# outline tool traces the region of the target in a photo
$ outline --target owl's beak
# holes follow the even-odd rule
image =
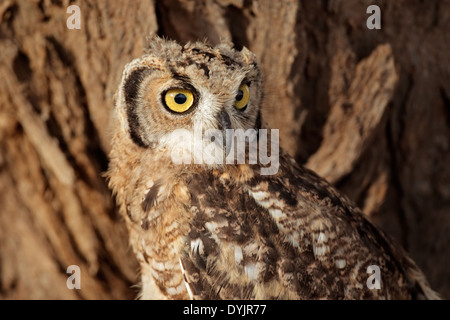
[[[219,115],[219,119],[221,128],[224,132],[227,129],[231,129],[231,121],[229,116],[227,112],[223,109],[222,110]]]
[[[227,129],[232,129],[231,126],[231,121],[228,113],[223,109],[222,110],[219,115],[220,129],[222,130],[223,142],[223,146],[225,146],[226,150],[226,155],[227,157],[232,147],[232,139],[233,135],[227,134]]]

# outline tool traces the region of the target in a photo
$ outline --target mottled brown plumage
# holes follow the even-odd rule
[[[263,105],[261,79],[255,56],[246,49],[238,51],[225,44],[214,48],[199,42],[181,46],[175,42],[156,38],[147,53],[126,66],[116,98],[113,120],[113,135],[108,178],[129,230],[131,244],[141,266],[142,298],[152,299],[393,299],[438,298],[428,285],[422,273],[408,256],[367,220],[356,206],[320,177],[296,163],[290,156],[280,150],[279,167],[275,174],[263,175],[261,164],[174,164],[172,150],[176,142],[169,134],[179,128],[192,132],[195,125],[201,122],[203,133],[208,129],[261,129],[260,109]],[[188,111],[180,113],[167,109],[166,92],[175,88],[190,91],[194,102]],[[367,267],[371,265],[379,266],[381,273],[381,289],[369,289]],[[250,93],[247,105],[241,109],[236,108],[237,92],[247,84]]]

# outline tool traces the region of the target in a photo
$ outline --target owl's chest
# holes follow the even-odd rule
[[[251,215],[247,209],[246,199],[242,199],[237,193],[243,191],[236,187],[222,188],[214,181],[205,179],[194,186],[188,182],[179,181],[171,185],[163,184],[161,180],[143,181],[137,185],[130,199],[130,213],[127,218],[132,245],[140,263],[143,286],[143,296],[149,298],[189,298],[189,284],[201,277],[209,277],[210,271],[215,265],[221,273],[228,269],[231,271],[236,282],[241,275],[251,280],[255,279],[256,244],[251,246],[254,225],[251,221]]]
[[[134,240],[133,247],[141,267],[142,287],[142,296],[146,299],[185,299],[189,298],[185,283],[183,277],[183,271],[180,263],[181,253],[186,232],[183,221],[174,220],[169,224],[167,219],[163,219],[168,223],[157,226],[152,224],[148,230],[143,231],[141,227],[133,228],[136,231],[131,231],[129,235],[134,234]]]

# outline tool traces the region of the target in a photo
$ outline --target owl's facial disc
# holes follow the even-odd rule
[[[160,44],[155,43],[143,57],[132,61],[128,66],[123,78],[122,94],[126,117],[123,127],[124,131],[128,131],[133,142],[143,148],[170,148],[176,141],[170,138],[172,132],[179,129],[194,135],[194,128],[199,128],[203,135],[209,130],[222,133],[220,138],[211,138],[210,142],[216,142],[217,146],[221,145],[223,153],[230,153],[230,143],[227,139],[226,131],[231,129],[236,130],[245,130],[259,128],[261,93],[261,84],[259,70],[254,55],[247,50],[238,51],[223,45],[210,47],[202,43],[192,43],[185,46],[173,45],[170,55]]]

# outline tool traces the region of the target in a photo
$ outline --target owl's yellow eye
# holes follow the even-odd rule
[[[249,88],[247,84],[242,84],[239,88],[234,104],[235,107],[240,110],[244,109],[247,105],[250,97],[250,92]]]
[[[180,113],[184,112],[190,109],[194,102],[194,97],[193,93],[189,90],[183,89],[172,89],[167,91],[164,97],[164,101],[166,106],[171,110],[175,112]]]

